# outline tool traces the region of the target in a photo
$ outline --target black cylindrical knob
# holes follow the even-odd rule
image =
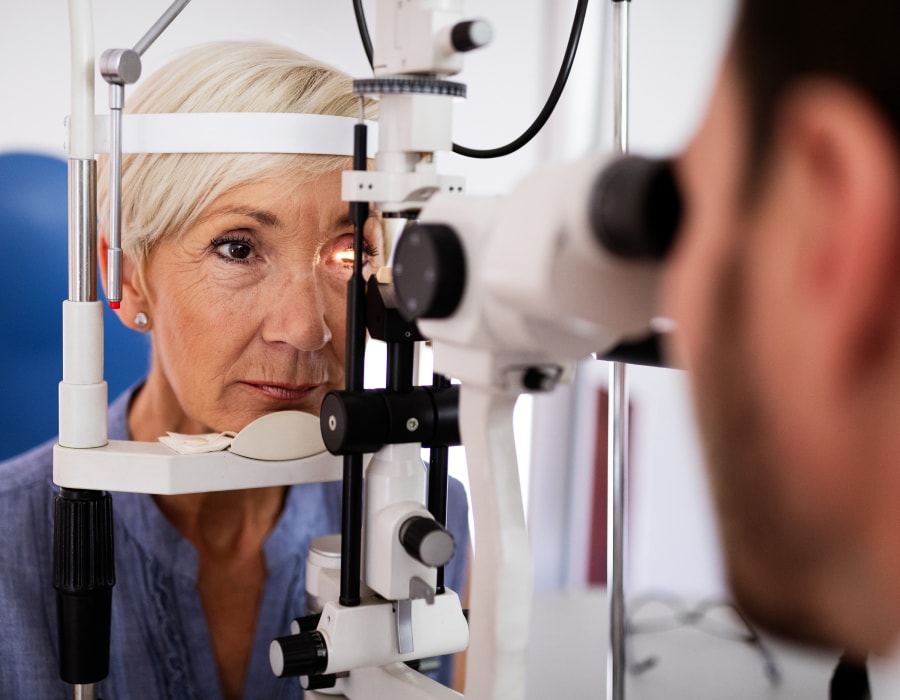
[[[423,516],[412,516],[402,524],[399,531],[399,538],[405,550],[414,558],[427,566],[441,567],[447,564],[451,559],[455,549],[455,544],[452,534],[431,518]]]
[[[320,427],[326,448],[333,454],[375,453],[384,445],[418,442],[426,446],[451,446],[460,444],[458,413],[459,386],[445,388],[415,387],[403,393],[376,389],[359,392],[335,391],[326,395],[320,410]]]
[[[409,226],[399,240],[395,251],[393,267],[393,279],[400,312],[408,319],[449,317],[455,312],[463,296],[466,280],[466,262],[462,243],[452,228],[443,224],[420,223]]]
[[[324,674],[320,675],[302,676],[299,683],[304,690],[314,690],[329,689],[335,687],[337,678],[336,674]]]
[[[460,52],[467,52],[484,46],[490,43],[493,35],[491,27],[489,23],[483,20],[470,20],[458,23],[454,25],[451,31],[451,42],[454,48]]]
[[[445,387],[435,387],[430,390],[435,412],[436,422],[433,438],[422,445],[428,447],[448,447],[462,444],[459,425],[459,384]]]
[[[287,677],[306,676],[319,674],[325,671],[328,661],[328,653],[324,638],[320,632],[316,631],[278,638],[271,642],[269,651],[270,665],[274,674],[278,677]]]
[[[595,182],[590,204],[590,222],[596,238],[604,248],[614,255],[632,259],[662,260],[671,247],[681,220],[682,205],[671,161],[650,159],[633,156],[627,156],[612,162],[602,171]]]
[[[291,630],[293,634],[299,634],[305,632],[310,632],[317,629],[321,617],[321,613],[316,613],[293,619],[291,625]]]
[[[331,454],[364,453],[375,453],[388,441],[388,411],[380,392],[361,392],[332,391],[324,397],[320,411],[320,425],[323,441]]]
[[[59,636],[60,678],[70,684],[90,684],[99,682],[108,675],[112,592],[115,583],[112,500],[109,494],[104,492],[62,489],[55,502],[53,584],[57,591],[57,620]]]

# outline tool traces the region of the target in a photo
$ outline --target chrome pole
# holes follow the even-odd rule
[[[134,46],[133,51],[141,57],[152,43],[159,37],[191,0],[175,0],[158,20]]]
[[[68,300],[76,302],[89,302],[97,300],[96,260],[97,256],[96,227],[96,161],[92,159],[70,158],[68,163],[69,173],[69,284]]]
[[[73,700],[98,700],[97,685],[95,684],[80,684],[73,687]]]
[[[608,700],[623,700],[625,695],[626,649],[624,574],[625,565],[626,495],[627,481],[628,405],[626,364],[613,362],[610,369],[609,418],[608,428],[609,440],[607,555],[607,583],[610,629],[610,643],[607,664],[607,688],[606,696]],[[615,151],[620,155],[628,152],[629,43],[629,22],[630,0],[613,0],[613,66]]]

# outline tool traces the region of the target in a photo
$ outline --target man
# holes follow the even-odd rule
[[[896,0],[874,0],[856,8],[836,0],[746,0],[705,121],[678,164],[687,213],[670,268],[665,297],[679,328],[672,350],[689,371],[719,516],[730,585],[741,606],[764,627],[798,641],[844,649],[854,658],[897,654],[900,641],[900,148],[900,54],[893,39],[900,17]],[[873,698],[900,697],[900,685],[881,693],[873,676]]]

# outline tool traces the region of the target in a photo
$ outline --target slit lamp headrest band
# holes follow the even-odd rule
[[[204,113],[122,114],[122,153],[274,153],[353,156],[353,126],[359,122],[357,118],[329,115],[290,113]],[[95,153],[108,153],[110,146],[109,115],[96,115],[94,127]],[[365,121],[369,128],[368,157],[374,157],[377,143],[377,122]]]

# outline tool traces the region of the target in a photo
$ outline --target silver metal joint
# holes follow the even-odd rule
[[[108,49],[102,53],[99,64],[100,73],[107,83],[123,85],[135,83],[140,77],[142,70],[141,58],[133,49]]]

